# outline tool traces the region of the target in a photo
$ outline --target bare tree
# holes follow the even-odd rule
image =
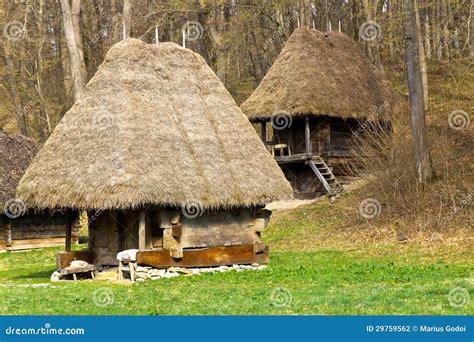
[[[15,107],[16,111],[15,116],[18,128],[21,134],[25,136],[29,136],[28,122],[21,102],[21,98],[19,93],[17,80],[20,78],[16,69],[14,63],[12,56],[8,53],[6,53],[5,56],[7,66],[9,70],[9,74],[7,74],[7,80],[10,86],[10,90]],[[8,76],[13,74],[13,77]]]
[[[73,82],[74,98],[76,102],[82,95],[85,82],[83,78],[83,72],[81,68],[82,64],[77,42],[76,43],[75,31],[72,19],[71,10],[69,0],[61,0],[61,5],[63,17],[63,23],[66,40],[67,45],[70,58],[70,65]]]
[[[415,3],[414,9],[415,11],[416,28],[417,40],[419,45],[418,50],[419,66],[421,74],[422,79],[423,93],[424,105],[424,109],[427,110],[428,108],[428,84],[427,69],[425,53],[423,43],[423,39],[421,27],[421,23],[418,8],[416,2]]]
[[[427,13],[425,16],[425,39],[424,37],[425,43],[425,55],[426,59],[431,60],[431,42],[430,27],[429,16]]]
[[[124,32],[124,36],[123,38],[125,39],[130,37],[131,26],[132,10],[132,0],[124,0],[123,3],[123,18]]]
[[[474,25],[472,25],[472,20],[474,9],[474,0],[471,0],[470,9],[469,8],[468,27],[468,34],[467,41],[469,45],[469,48],[470,56],[473,60],[474,58]]]
[[[408,83],[410,103],[411,119],[411,123],[415,146],[416,160],[416,169],[417,179],[421,182],[425,182],[431,180],[434,175],[429,148],[426,140],[425,131],[425,111],[422,76],[419,63],[420,49],[419,35],[417,30],[416,7],[416,0],[404,0],[405,18],[405,28],[407,44],[406,47],[406,60],[408,72]]]
[[[81,4],[81,0],[72,0],[71,9],[71,17],[74,30],[74,35],[79,55],[80,60],[81,74],[85,84],[87,81],[87,74],[84,59],[83,43],[82,41],[80,21]]]

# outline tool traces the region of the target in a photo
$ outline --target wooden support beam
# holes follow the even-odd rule
[[[288,152],[289,156],[291,156],[294,150],[295,145],[294,143],[294,139],[293,128],[291,125],[288,129]]]
[[[68,209],[67,212],[66,234],[65,241],[65,250],[66,252],[70,252],[71,251],[72,231],[72,225],[73,217],[71,209]]]
[[[4,220],[4,224],[5,242],[5,246],[7,251],[11,251],[12,249],[12,236],[11,223],[11,219],[7,217],[5,217]]]
[[[93,253],[90,251],[75,251],[73,252],[58,252],[56,256],[56,260],[58,269],[62,269],[69,266],[73,260],[82,260],[92,264],[94,263]]]
[[[311,156],[312,154],[311,132],[310,129],[310,119],[311,118],[307,117],[305,119],[305,143],[306,149],[305,147],[306,154]]]
[[[116,222],[117,230],[117,236],[118,234],[117,243],[117,247],[119,251],[121,251],[125,248],[123,248],[124,244],[124,231],[123,227],[120,223],[122,218],[121,216],[121,212],[119,211],[114,210],[110,212],[112,213],[111,214],[114,218]]]
[[[266,147],[267,143],[267,128],[266,121],[262,121],[261,124],[261,137],[262,141]]]
[[[225,246],[190,250],[185,248],[183,251],[183,257],[179,259],[174,258],[170,256],[170,252],[166,249],[150,251],[139,251],[137,254],[137,263],[141,265],[146,265],[154,267],[170,267],[174,266],[189,267],[206,267],[223,265],[242,264],[248,264],[255,263],[264,264],[269,262],[268,247],[265,247],[261,253],[255,253],[254,249],[254,245],[243,245],[239,246]]]
[[[171,229],[172,229],[172,235],[174,238],[178,238],[182,236],[183,235],[182,231],[183,231],[181,222],[177,224],[174,224]]]
[[[144,211],[140,213],[139,220],[139,228],[138,232],[139,240],[139,249],[140,251],[144,251],[146,248],[146,212]]]
[[[178,259],[183,258],[183,250],[182,248],[178,246],[179,247],[174,247],[170,249],[170,256],[174,259]]]

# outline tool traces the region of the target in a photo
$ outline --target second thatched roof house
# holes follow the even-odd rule
[[[41,213],[35,212],[27,207],[15,194],[18,183],[37,152],[38,148],[34,141],[21,135],[8,135],[0,129],[0,250],[17,250],[52,246],[64,244],[66,231],[66,217],[57,212],[53,214],[46,211]],[[78,230],[75,229],[72,237],[73,241],[77,241]]]
[[[389,126],[390,117],[401,113],[404,107],[403,101],[385,82],[381,73],[375,68],[356,43],[342,32],[322,32],[302,28],[294,31],[275,62],[251,96],[240,107],[251,121],[262,123],[262,139],[283,169],[298,196],[305,197],[314,195],[321,191],[335,192],[339,185],[336,178],[347,174],[348,170],[344,166],[354,155],[352,140],[354,132],[363,131],[361,127],[365,122],[378,121]],[[267,128],[268,122],[272,122],[273,132],[272,140],[268,141]]]
[[[31,206],[42,208],[66,208],[70,210],[88,210],[90,214],[90,251],[95,265],[115,265],[117,252],[130,249],[138,249],[137,262],[152,266],[201,266],[240,263],[265,262],[268,256],[259,235],[268,217],[262,206],[271,201],[291,197],[292,190],[280,169],[265,148],[249,122],[225,88],[200,55],[173,43],[147,44],[139,40],[131,39],[112,46],[103,63],[86,87],[84,94],[65,115],[22,178],[17,194]]]

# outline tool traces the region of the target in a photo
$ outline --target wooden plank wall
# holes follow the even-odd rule
[[[119,246],[120,242],[119,237],[119,228],[117,224],[117,220],[116,213],[109,210],[104,210],[94,221],[89,224],[89,249],[93,252],[95,264],[104,265],[117,265],[118,263],[116,257],[119,250]],[[119,219],[123,219],[121,214]]]
[[[181,244],[183,248],[210,247],[240,245],[252,244],[260,240],[255,231],[254,227],[250,224],[253,218],[250,210],[235,211],[237,212],[219,211],[208,212],[204,215],[193,219],[182,217],[182,229]]]
[[[321,183],[308,165],[301,163],[295,163],[293,164],[287,164],[282,167],[284,173],[286,178],[287,178],[295,192],[296,195],[301,194],[300,198],[308,198],[304,196],[312,193],[315,194],[324,192],[324,189]]]
[[[320,117],[310,117],[310,136],[313,154],[317,155],[317,154],[321,155],[326,154],[330,151],[331,127],[331,118],[322,116]],[[278,143],[289,143],[293,154],[298,154],[305,153],[305,118],[293,118],[291,125],[288,129],[282,130],[274,130],[274,134]]]
[[[145,250],[166,250],[174,257],[181,257],[184,249],[191,249],[209,247],[249,245],[255,246],[256,250],[263,249],[263,244],[260,238],[260,234],[266,224],[267,217],[269,213],[258,210],[243,209],[232,211],[207,211],[195,218],[186,218],[180,210],[161,210],[155,209],[146,211],[146,233]],[[138,217],[141,212],[137,210],[118,213],[105,210],[90,226],[90,240],[89,245],[95,257],[94,262],[101,265],[117,265],[116,255],[119,251],[127,249],[138,249]]]
[[[52,215],[48,214],[30,214],[11,220],[11,233],[12,241],[10,250],[16,250],[47,247],[62,245],[65,243],[66,228],[66,216],[56,213]],[[0,250],[4,250],[7,248],[5,238],[5,232],[3,220],[0,220]],[[77,243],[80,228],[78,222],[73,226],[72,243]]]
[[[357,163],[357,154],[354,149],[354,133],[357,132],[360,125],[358,121],[354,119],[350,119],[344,120],[335,118],[331,120],[331,130],[330,151],[330,155],[327,160],[328,166],[332,168],[333,172],[336,177],[347,176],[356,176],[355,170],[361,168],[360,163]]]
[[[353,119],[341,120],[343,119],[332,118],[331,121],[330,150],[331,155],[338,156],[345,156],[350,157],[354,155],[353,147],[354,141],[354,132],[356,132],[358,127],[357,121]]]
[[[3,218],[0,214],[0,251],[2,251],[6,250],[5,232],[3,221]]]

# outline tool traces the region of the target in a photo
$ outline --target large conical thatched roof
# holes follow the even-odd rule
[[[276,199],[291,197],[292,190],[279,168],[265,148],[250,124],[225,88],[200,55],[172,43],[150,45],[138,40],[131,39],[113,46],[107,54],[104,62],[86,87],[83,97],[68,111],[38,154],[22,179],[17,194],[30,206],[42,208],[109,208],[124,209],[147,204],[168,205],[182,205],[192,201],[199,201],[204,208],[260,205]]]
[[[37,145],[30,139],[20,135],[8,135],[1,130],[0,131],[0,214],[4,214],[5,203],[9,200],[14,200],[17,186],[21,178],[37,152]]]
[[[302,28],[294,31],[275,62],[254,92],[240,107],[251,120],[269,119],[273,113],[285,111],[293,115],[324,115],[347,118],[372,118],[387,110],[387,114],[395,114],[403,110],[403,100],[384,81],[382,75],[372,64],[359,47],[357,43],[343,33],[337,32],[322,32]]]

